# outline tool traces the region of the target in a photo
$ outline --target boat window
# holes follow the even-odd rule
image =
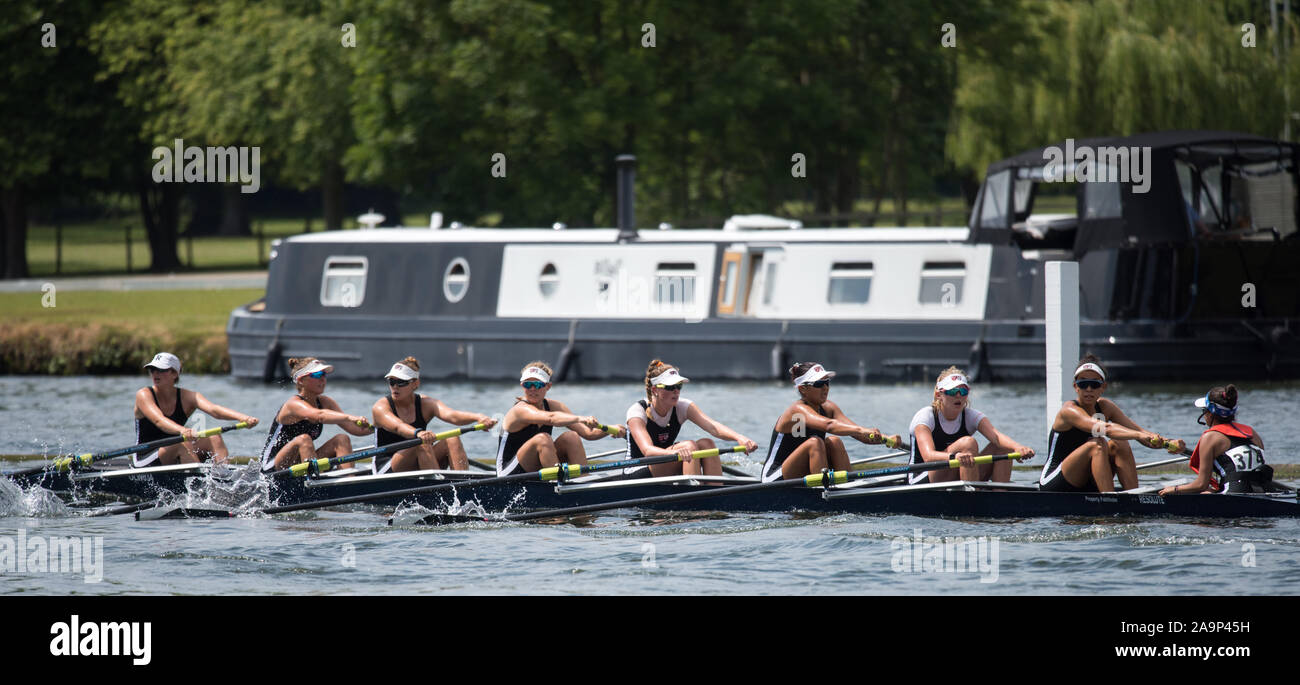
[[[470,269],[466,260],[460,256],[451,261],[444,274],[443,291],[446,298],[449,302],[456,303],[463,299],[467,292],[470,280]]]
[[[1097,219],[1118,218],[1122,217],[1121,195],[1120,184],[1116,182],[1088,182],[1083,184],[1084,188],[1084,219]]]
[[[321,306],[354,308],[361,306],[364,300],[368,262],[368,258],[361,256],[331,256],[326,259],[323,272],[320,295]]]
[[[983,201],[980,225],[984,228],[1005,228],[1008,224],[1008,214],[1006,204],[1009,198],[1010,170],[1008,169],[989,176],[986,182],[986,188],[983,194]]]
[[[921,274],[921,283],[918,301],[923,304],[935,304],[946,307],[957,306],[961,301],[966,270],[964,262],[925,262]]]
[[[723,298],[721,303],[724,308],[734,308],[736,296],[737,276],[739,265],[739,261],[735,259],[729,260],[725,263],[722,285]]]
[[[1014,184],[1014,206],[1016,215],[1024,215],[1028,213],[1031,199],[1033,195],[1034,185],[1034,181],[1030,179],[1017,179]]]
[[[766,307],[771,305],[775,288],[778,262],[770,261],[766,266],[763,278],[763,293],[762,304]]]
[[[542,296],[548,298],[554,293],[558,287],[559,280],[557,269],[553,263],[547,263],[543,268],[539,280],[539,286]]]
[[[655,275],[654,294],[654,302],[658,305],[675,305],[680,306],[693,305],[695,301],[696,266],[692,261],[681,263],[662,263],[658,264]]]
[[[871,281],[874,273],[873,262],[837,262],[832,264],[827,300],[831,304],[865,304],[869,301]]]

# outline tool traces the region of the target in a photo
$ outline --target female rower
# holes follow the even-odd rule
[[[385,377],[390,388],[389,395],[375,402],[372,412],[377,431],[377,447],[419,437],[425,444],[375,457],[374,471],[378,473],[433,469],[468,470],[468,457],[459,436],[435,442],[433,433],[427,430],[428,420],[435,418],[458,426],[480,422],[491,428],[497,421],[482,414],[455,410],[436,399],[416,393],[420,386],[419,362],[413,357],[408,357],[395,363]]]
[[[629,407],[626,416],[626,423],[629,435],[629,457],[635,459],[644,457],[678,455],[681,461],[649,465],[651,475],[657,477],[675,475],[722,475],[722,466],[718,457],[697,461],[690,456],[693,451],[715,449],[715,444],[710,438],[677,442],[677,438],[684,423],[689,420],[717,438],[743,444],[747,453],[753,452],[758,446],[753,441],[707,416],[694,402],[680,397],[682,386],[690,380],[681,376],[677,368],[656,359],[649,364],[645,378],[646,400],[639,400]]]
[[[171,353],[161,352],[143,367],[149,370],[152,385],[136,391],[134,404],[137,444],[142,444],[176,435],[184,436],[185,442],[161,448],[155,452],[133,455],[132,467],[194,463],[211,459],[216,463],[226,463],[228,458],[228,449],[219,435],[195,440],[195,431],[184,426],[195,409],[215,418],[247,422],[250,427],[257,425],[258,419],[210,402],[201,393],[177,387],[181,366],[179,358]]]
[[[1277,492],[1291,489],[1273,482],[1273,468],[1264,462],[1262,438],[1250,426],[1235,422],[1237,410],[1238,392],[1233,384],[1226,387],[1214,387],[1205,396],[1195,399],[1195,406],[1202,411],[1197,422],[1209,427],[1202,434],[1191,456],[1190,466],[1197,476],[1193,483],[1163,488],[1159,495],[1202,493]],[[1202,460],[1213,468],[1199,468]]]
[[[587,460],[581,440],[597,440],[611,434],[599,429],[600,423],[594,416],[576,416],[560,401],[545,397],[551,387],[551,368],[544,362],[534,361],[527,364],[521,372],[520,382],[524,396],[515,398],[516,402],[503,418],[496,463],[498,477],[521,472],[535,472],[561,463],[586,464]],[[558,438],[551,438],[554,427],[566,427],[570,429]],[[626,437],[624,426],[612,426],[614,437]]]
[[[790,377],[800,397],[779,417],[773,430],[768,456],[762,471],[764,481],[800,478],[827,468],[843,471],[850,470],[850,461],[840,435],[849,436],[865,444],[880,444],[883,440],[878,428],[863,428],[848,418],[836,404],[828,400],[830,382],[836,374],[816,363],[798,362],[789,369]],[[897,445],[899,435],[889,436]]]
[[[1012,464],[1008,461],[977,465],[972,462],[976,455],[1019,453],[1021,461],[1034,457],[1034,451],[998,431],[984,414],[970,407],[970,384],[964,372],[956,367],[950,367],[942,372],[937,380],[931,405],[920,410],[914,416],[909,427],[912,448],[909,464],[960,459],[961,465],[956,474],[950,468],[909,474],[909,484],[958,480],[1010,482]],[[989,441],[981,452],[975,437],[977,431]]]
[[[286,401],[277,412],[261,456],[262,470],[266,472],[286,468],[300,462],[347,455],[352,452],[351,441],[347,435],[338,434],[317,448],[313,441],[321,436],[324,423],[335,424],[348,433],[358,436],[370,434],[375,428],[363,417],[343,413],[336,401],[323,394],[327,375],[335,369],[312,357],[288,359],[292,377],[299,393]],[[351,468],[350,462],[341,468]]]
[[[1165,439],[1136,425],[1113,401],[1101,397],[1107,386],[1106,374],[1097,357],[1090,354],[1082,358],[1074,374],[1074,383],[1077,399],[1066,402],[1055,417],[1049,439],[1049,455],[1039,479],[1040,489],[1067,492],[1113,492],[1116,476],[1123,490],[1135,489],[1138,485],[1135,457],[1127,440],[1135,440],[1152,449],[1163,448]]]

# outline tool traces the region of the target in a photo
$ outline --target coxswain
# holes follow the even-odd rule
[[[676,367],[655,359],[648,366],[644,381],[646,398],[632,404],[626,414],[626,423],[629,436],[629,457],[636,460],[644,457],[678,455],[679,461],[649,465],[651,476],[658,477],[676,475],[722,475],[722,466],[718,458],[695,460],[690,456],[693,451],[713,449],[717,446],[712,439],[677,441],[678,436],[684,423],[690,421],[717,438],[742,444],[747,454],[758,448],[753,441],[706,415],[699,406],[690,400],[681,397],[682,386],[690,380],[680,375]]]
[[[210,402],[199,392],[178,387],[182,363],[176,355],[166,352],[159,352],[143,367],[149,371],[152,384],[137,391],[134,402],[134,413],[137,444],[142,444],[181,434],[185,439],[182,443],[171,445],[150,453],[133,455],[132,467],[189,463],[211,460],[216,463],[227,463],[228,449],[220,435],[196,439],[194,430],[184,426],[196,409],[215,418],[245,422],[251,427],[257,425],[258,419]]]
[[[798,362],[789,369],[789,375],[799,395],[798,399],[781,414],[774,427],[767,457],[762,472],[762,481],[799,478],[828,469],[846,471],[850,469],[850,461],[841,436],[849,436],[865,444],[879,444],[885,440],[878,428],[863,428],[847,417],[837,404],[828,399],[830,384],[836,373],[825,369],[820,363]],[[900,436],[894,435],[887,438],[894,444],[899,444]]]
[[[374,457],[374,472],[379,473],[435,469],[468,470],[468,456],[460,438],[454,437],[435,442],[433,433],[426,429],[429,421],[434,418],[458,426],[482,422],[488,429],[496,424],[496,420],[483,414],[453,409],[437,399],[416,393],[420,386],[419,361],[409,356],[393,365],[385,377],[389,386],[389,395],[376,401],[371,410],[377,430],[377,447],[419,437],[425,444]]]
[[[349,455],[352,451],[351,439],[346,434],[338,434],[318,446],[314,446],[314,440],[320,438],[324,424],[335,424],[351,435],[362,436],[373,432],[373,427],[365,417],[343,413],[337,402],[324,394],[328,374],[333,372],[334,368],[313,357],[288,359],[292,378],[298,393],[285,402],[277,412],[261,456],[261,470],[267,472],[284,469],[300,462]],[[340,468],[351,468],[353,464],[347,463]]]
[[[1190,466],[1197,476],[1191,483],[1167,487],[1160,491],[1159,495],[1208,493],[1288,492],[1293,489],[1273,481],[1273,468],[1264,462],[1262,437],[1251,427],[1235,421],[1238,408],[1238,392],[1233,384],[1226,387],[1214,387],[1204,396],[1196,399],[1194,405],[1201,410],[1197,422],[1208,427],[1199,439],[1190,459]],[[1202,464],[1212,465],[1206,469]]]
[[[971,407],[970,383],[964,371],[956,367],[948,367],[937,379],[931,405],[919,410],[910,423],[911,452],[909,465],[956,459],[962,463],[956,473],[949,468],[909,474],[909,484],[958,480],[976,481],[1009,482],[1011,477],[1011,461],[1005,460],[990,464],[974,464],[974,456],[1019,453],[1018,461],[1034,457],[1034,451],[998,431],[983,413]],[[978,432],[989,441],[981,452],[975,437]]]
[[[609,436],[623,438],[627,433],[622,425],[610,426],[608,432],[599,428],[602,424],[593,416],[580,416],[573,414],[563,402],[546,397],[552,386],[551,378],[552,370],[545,362],[533,361],[522,368],[519,382],[523,393],[503,418],[496,459],[497,475],[501,476],[524,472],[535,472],[561,463],[584,465],[588,460],[581,440],[596,440]],[[552,437],[553,430],[558,427],[569,429],[557,438]]]

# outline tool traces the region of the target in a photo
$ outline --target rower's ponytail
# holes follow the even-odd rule
[[[420,365],[417,359],[412,356],[408,356],[400,361],[399,363],[412,369],[413,370],[418,372],[420,369]]]
[[[1231,409],[1237,407],[1238,397],[1238,392],[1234,384],[1230,384],[1226,387],[1216,387],[1211,389],[1208,394],[1210,401],[1223,407]]]
[[[317,359],[313,357],[303,357],[301,358],[290,358],[287,362],[289,366],[291,375],[312,362],[317,361]]]

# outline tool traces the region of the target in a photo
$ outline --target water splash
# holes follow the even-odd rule
[[[55,493],[35,485],[25,489],[6,478],[0,478],[0,516],[45,517],[64,517],[72,515],[69,509]]]

